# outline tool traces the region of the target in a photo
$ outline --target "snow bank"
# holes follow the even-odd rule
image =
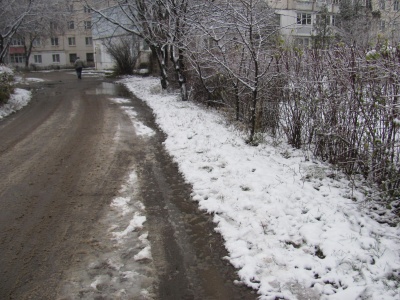
[[[19,110],[28,104],[31,99],[31,92],[23,89],[17,88],[16,88],[10,98],[8,102],[0,107],[0,119],[1,119]]]
[[[10,98],[6,104],[0,105],[0,119],[1,119],[19,110],[28,104],[31,99],[31,92],[28,91],[23,89],[17,88],[16,88]],[[14,73],[13,70],[3,65],[0,65],[0,75],[4,73],[11,75],[15,74]]]
[[[228,259],[237,269],[241,281],[258,291],[261,299],[274,299],[278,297],[285,299],[399,299],[400,265],[399,229],[380,224],[369,217],[362,206],[364,198],[361,192],[350,188],[349,182],[339,173],[332,171],[328,166],[318,162],[306,161],[302,153],[282,144],[278,147],[271,146],[272,142],[256,147],[246,145],[242,137],[217,114],[199,107],[193,103],[180,101],[178,95],[162,94],[157,79],[132,77],[121,81],[136,95],[148,103],[156,115],[157,122],[167,135],[165,146],[178,164],[187,181],[193,185],[193,198],[205,212],[213,214],[217,230],[223,236],[229,255]]]

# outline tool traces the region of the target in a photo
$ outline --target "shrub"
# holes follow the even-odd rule
[[[13,92],[14,88],[12,82],[13,84],[13,75],[11,70],[7,68],[0,66],[0,105],[5,104],[9,100],[10,96]]]
[[[122,37],[118,39],[109,40],[105,41],[104,44],[108,52],[115,64],[114,71],[115,75],[133,75],[133,70],[136,63],[137,58],[137,54],[138,42],[133,40],[131,37]]]

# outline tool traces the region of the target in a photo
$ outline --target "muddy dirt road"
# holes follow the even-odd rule
[[[222,258],[226,255],[220,236],[214,232],[210,219],[197,210],[196,204],[190,200],[191,187],[186,184],[163,147],[164,135],[157,129],[150,109],[120,86],[99,76],[84,76],[79,82],[72,72],[58,72],[29,74],[30,77],[43,78],[44,82],[31,84],[34,96],[30,106],[0,122],[0,299],[225,299],[256,299],[255,295],[248,288],[232,283],[237,279],[233,268]],[[111,238],[116,228],[128,228],[132,219],[128,214],[115,212],[111,207],[113,199],[121,196],[121,186],[126,186],[122,191],[135,199],[129,205],[137,207],[147,218],[141,230],[124,231],[127,237],[122,244]],[[150,138],[137,135],[131,120],[118,103],[111,101],[111,97],[123,97],[129,100],[128,106],[135,111],[136,118],[155,132]],[[151,246],[151,259],[137,259],[137,253],[143,250],[143,237],[147,237]],[[127,188],[127,176],[135,172],[136,180]]]

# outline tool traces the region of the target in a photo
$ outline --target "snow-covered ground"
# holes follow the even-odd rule
[[[165,145],[178,164],[187,181],[193,185],[193,198],[204,212],[213,214],[216,228],[224,238],[229,255],[228,260],[237,268],[240,281],[256,289],[262,299],[274,299],[278,297],[285,299],[400,299],[400,228],[381,224],[372,219],[361,189],[353,189],[349,181],[342,175],[321,162],[306,160],[303,152],[291,148],[281,141],[269,141],[256,147],[246,145],[240,132],[229,126],[220,115],[190,102],[181,102],[178,95],[169,95],[161,93],[158,79],[131,77],[122,81],[134,93],[152,107],[160,126],[168,136]],[[121,195],[113,200],[111,206],[114,212],[124,217],[127,227],[112,227],[112,238],[120,244],[127,241],[126,231],[141,226],[145,220],[142,206],[133,211],[126,194],[126,188],[121,188]],[[30,100],[30,92],[18,88],[8,103],[0,108],[0,119],[25,106]],[[153,135],[152,130],[136,120],[133,109],[126,105],[125,110],[140,135]],[[151,259],[151,250],[144,232],[137,237],[143,244],[134,260]],[[120,269],[121,274],[134,274],[135,270],[128,270],[130,265]],[[128,99],[112,98],[113,102],[122,104]],[[126,185],[131,186],[132,174]]]
[[[0,105],[0,119],[1,119],[19,110],[28,104],[31,99],[31,92],[28,91],[23,89],[17,88],[16,88],[7,103],[3,105]],[[12,76],[13,72],[12,69],[9,68],[5,66],[0,65],[0,76],[4,73],[11,74]],[[15,78],[17,82],[21,82],[24,80],[20,77],[16,77],[18,78]]]
[[[16,88],[10,98],[8,102],[0,107],[0,119],[1,119],[19,110],[28,104],[31,99],[31,92],[23,89],[17,88]]]
[[[161,93],[159,81],[154,78],[129,77],[121,81],[136,95],[145,101],[154,111],[157,122],[167,135],[165,146],[178,164],[187,181],[193,185],[193,198],[204,212],[213,214],[217,230],[223,236],[229,255],[228,260],[237,268],[240,281],[257,290],[262,299],[400,299],[400,235],[399,228],[381,224],[371,218],[361,189],[354,189],[345,177],[325,164],[314,160],[306,160],[303,152],[291,148],[281,141],[271,140],[256,147],[245,144],[243,136],[227,124],[221,116],[212,111],[204,109],[194,103],[180,101],[178,95]]]

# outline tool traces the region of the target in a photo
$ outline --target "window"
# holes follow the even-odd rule
[[[311,25],[311,14],[307,13],[298,13],[297,16],[297,24],[306,25]]]
[[[85,30],[90,29],[91,29],[92,26],[91,21],[84,21],[84,26]]]
[[[301,47],[305,47],[306,48],[310,46],[310,39],[307,37],[297,37],[295,41],[297,45],[297,46]]]
[[[386,2],[386,0],[380,0],[379,3],[379,5],[380,9],[385,10],[386,6],[385,8],[386,4],[385,6]]]
[[[24,41],[21,39],[15,38],[11,40],[11,44],[9,45],[14,46],[22,46],[24,45]]]
[[[66,7],[68,7],[68,11],[71,12],[73,12],[73,4],[70,4]]]
[[[59,63],[60,61],[60,55],[58,54],[53,54],[52,57],[53,62],[55,63]]]
[[[75,46],[76,45],[75,41],[75,37],[68,37],[68,42],[69,46]]]
[[[70,21],[67,23],[68,29],[72,30],[75,29],[74,21]]]
[[[71,53],[73,54],[69,54],[69,59],[70,63],[74,63],[75,62],[77,58],[77,54],[75,53]]]
[[[84,9],[84,13],[86,13],[90,14],[91,13],[91,9],[90,8],[85,6]]]
[[[92,41],[92,37],[85,37],[85,41],[86,45],[92,45],[93,44]]]
[[[381,19],[380,24],[380,29],[381,31],[385,31],[386,25],[385,21],[382,21]]]
[[[42,62],[42,56],[40,55],[34,55],[34,63],[41,64]]]
[[[394,10],[395,11],[399,11],[399,0],[394,0],[393,6]]]
[[[18,54],[10,54],[10,57],[11,63],[23,63],[25,62],[25,58],[24,54],[16,53]]]
[[[59,45],[58,38],[57,37],[53,37],[52,39],[51,37],[51,45],[54,46],[58,46]]]
[[[340,4],[340,0],[333,0],[333,4],[335,5],[339,5]]]
[[[93,63],[94,61],[94,54],[92,53],[86,53],[86,61],[89,63]]]
[[[58,30],[59,28],[58,24],[54,22],[50,22],[50,29],[53,30]]]
[[[41,45],[41,41],[40,38],[36,38],[32,41],[32,45],[35,47],[36,46],[37,47]]]
[[[332,26],[336,26],[336,15],[331,15],[331,24]]]

